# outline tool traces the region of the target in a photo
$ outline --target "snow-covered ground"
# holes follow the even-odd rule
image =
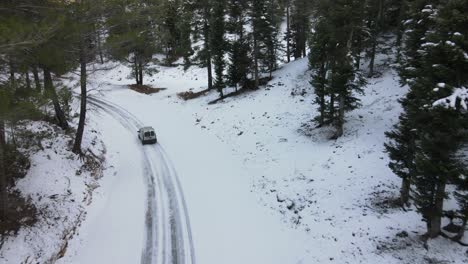
[[[256,263],[260,264],[354,263],[468,263],[468,253],[466,249],[443,238],[430,241],[427,251],[418,238],[424,231],[424,224],[417,213],[411,210],[405,212],[386,201],[398,195],[399,179],[387,168],[388,158],[384,151],[385,133],[397,121],[401,108],[397,100],[406,94],[406,88],[400,88],[394,71],[388,70],[379,78],[371,79],[362,99],[363,107],[348,114],[344,137],[334,141],[329,140],[327,129],[314,129],[311,119],[317,114],[313,90],[308,83],[307,58],[286,65],[274,74],[274,78],[267,87],[212,105],[206,104],[217,97],[216,93],[189,101],[182,101],[176,94],[190,89],[201,90],[206,86],[206,74],[204,69],[193,67],[184,73],[182,67],[172,68],[158,67],[159,73],[144,80],[150,86],[168,89],[154,95],[143,95],[128,89],[130,71],[126,66],[116,65],[112,70],[95,72],[90,81],[91,95],[116,104],[134,115],[145,124],[156,128],[160,145],[176,169],[188,208],[196,262],[204,264]],[[146,170],[143,161],[149,146],[142,147],[136,139],[136,133],[97,108],[91,107],[88,129],[100,131],[107,150],[107,166],[100,187],[96,190],[86,218],[78,232],[69,243],[66,254],[59,263],[140,263],[145,241],[145,212],[147,199]],[[155,159],[155,167],[164,166]]]
[[[81,159],[70,151],[72,138],[55,126],[45,122],[25,122],[21,130],[29,133],[30,147],[20,150],[30,157],[31,167],[26,176],[16,182],[15,190],[20,192],[23,197],[30,199],[37,209],[37,223],[29,227],[22,227],[16,235],[8,236],[2,241],[0,251],[0,263],[52,263],[64,253],[67,247],[67,241],[77,234],[82,221],[86,218],[87,208],[93,201],[93,191],[99,187],[99,180],[102,175],[101,166],[104,162],[105,148],[100,139],[102,135],[96,131],[91,129],[83,140],[83,148],[87,156]]]
[[[133,81],[121,77],[129,75],[129,69],[121,66],[111,71],[96,74],[93,79],[96,94],[126,109],[147,124],[157,128],[160,143],[169,154],[180,177],[189,209],[197,262],[202,263],[318,263],[334,261],[338,263],[425,263],[429,261],[446,260],[452,263],[467,263],[466,250],[442,238],[430,242],[427,252],[417,237],[424,232],[424,224],[414,211],[404,212],[385,201],[397,197],[399,181],[387,167],[388,157],[383,151],[384,133],[395,123],[401,110],[398,99],[405,95],[406,89],[399,86],[395,73],[388,69],[381,78],[371,79],[362,100],[363,107],[348,115],[345,136],[335,141],[329,141],[327,131],[314,129],[310,121],[317,113],[313,100],[313,92],[308,83],[307,60],[303,59],[284,66],[266,88],[212,105],[206,104],[216,97],[216,93],[186,102],[179,99],[176,94],[190,89],[199,90],[204,89],[206,77],[204,69],[192,68],[185,73],[181,68],[159,68],[159,73],[144,80],[151,86],[169,89],[151,96],[139,94],[125,87]]]

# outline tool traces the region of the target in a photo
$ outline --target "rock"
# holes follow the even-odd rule
[[[295,207],[295,203],[291,200],[287,200],[287,209],[291,210]]]
[[[277,201],[281,203],[285,201],[285,198],[283,197],[279,194],[277,194]]]
[[[405,238],[403,237],[408,237],[408,233],[406,231],[402,231],[396,234],[397,237]]]

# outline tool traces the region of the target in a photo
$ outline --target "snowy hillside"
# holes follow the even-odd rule
[[[431,1],[361,0],[332,1],[290,0],[95,0],[89,1],[17,0],[0,2],[0,263],[199,264],[309,264],[313,263],[414,264],[468,264],[468,15],[468,0]]]
[[[204,72],[193,69],[187,72],[172,68],[162,69],[156,76],[147,80],[153,87],[163,87],[169,89],[150,96],[137,93],[126,88],[132,81],[119,78],[129,70],[122,67],[94,76],[93,82],[98,89],[95,93],[134,114],[146,124],[156,127],[161,145],[167,150],[179,173],[189,209],[197,259],[201,263],[302,263],[334,261],[338,263],[425,263],[430,260],[454,263],[466,263],[466,251],[442,238],[431,241],[427,251],[418,238],[424,231],[424,224],[414,211],[405,212],[390,202],[398,196],[399,179],[387,168],[388,159],[383,149],[384,135],[396,121],[401,110],[398,101],[407,91],[401,88],[394,73],[388,69],[381,78],[371,79],[362,98],[363,107],[350,113],[345,128],[345,136],[335,141],[329,139],[329,131],[314,128],[311,120],[316,114],[312,90],[308,83],[307,60],[303,59],[285,66],[274,74],[274,78],[267,87],[212,105],[206,104],[215,98],[215,94],[185,102],[175,95],[191,88],[202,89],[200,80],[204,78]],[[105,126],[101,123],[101,131],[110,131]],[[80,247],[91,249],[84,242]],[[134,139],[122,138],[123,142]]]

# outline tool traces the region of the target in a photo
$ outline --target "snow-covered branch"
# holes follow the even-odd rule
[[[433,106],[441,106],[443,107],[457,109],[458,107],[458,102],[461,108],[466,111],[467,110],[468,110],[467,104],[468,106],[468,90],[465,86],[460,88],[455,88],[453,92],[450,96],[440,99],[433,103]]]

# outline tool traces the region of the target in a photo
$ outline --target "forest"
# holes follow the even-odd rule
[[[330,141],[339,140],[346,132],[347,114],[362,106],[360,98],[365,95],[367,82],[383,74],[376,66],[379,54],[393,54],[392,68],[397,71],[400,87],[408,87],[408,92],[400,101],[402,112],[393,128],[385,133],[386,141],[382,142],[390,161],[388,166],[400,182],[397,204],[403,211],[414,207],[425,223],[426,229],[422,237],[425,242],[441,236],[467,247],[463,239],[468,220],[468,0],[164,0],[1,0],[0,6],[0,214],[2,235],[22,225],[17,207],[24,212],[34,210],[27,200],[14,193],[15,179],[26,173],[28,160],[20,151],[25,147],[14,139],[24,132],[23,121],[41,120],[55,125],[73,138],[69,145],[77,159],[86,159],[82,148],[87,119],[89,75],[105,69],[108,62],[116,62],[130,68],[134,87],[145,87],[147,78],[161,74],[153,66],[193,68],[200,67],[206,71],[205,89],[201,93],[214,91],[219,100],[262,89],[273,79],[273,74],[288,63],[307,58],[310,73],[308,89],[314,92],[314,103],[307,107],[319,114],[313,118],[314,130],[326,127],[333,130]],[[71,74],[79,77],[79,95],[66,87],[60,79]],[[76,127],[71,125],[71,102],[79,99],[78,123]],[[451,219],[450,227],[456,230],[454,236],[446,233],[443,218]],[[447,201],[455,202],[456,206],[447,208]]]

